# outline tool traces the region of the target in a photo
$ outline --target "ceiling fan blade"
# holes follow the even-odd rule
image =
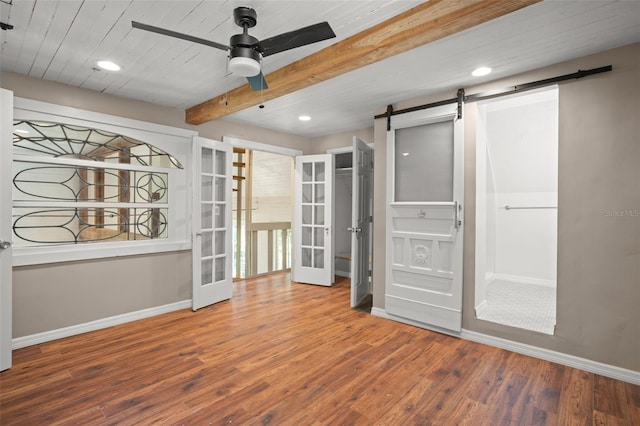
[[[262,56],[264,57],[288,50],[303,46],[317,42],[336,37],[335,33],[327,22],[320,23],[282,34],[260,41],[257,45],[258,50],[262,51]]]
[[[246,77],[251,87],[254,91],[259,91],[263,90],[268,89],[268,85],[261,71],[260,73],[254,76]]]
[[[134,21],[131,22],[133,28],[135,28],[143,30],[160,34],[201,44],[216,48],[221,50],[228,51],[230,47],[216,42],[185,34],[166,29],[145,24]]]

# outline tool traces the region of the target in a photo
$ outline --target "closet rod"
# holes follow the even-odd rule
[[[592,75],[612,71],[612,65],[586,70],[578,70],[577,72],[554,77],[513,86],[464,96],[463,99],[465,102],[476,101],[502,96],[533,89],[572,79],[578,79]],[[408,108],[397,110],[392,109],[391,105],[387,108],[387,112],[374,116],[374,119],[384,118],[439,106],[455,103],[459,101],[458,97],[440,101]]]

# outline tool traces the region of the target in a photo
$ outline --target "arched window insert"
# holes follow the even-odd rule
[[[14,171],[13,188],[13,218],[14,242],[16,246],[38,246],[56,244],[72,244],[107,241],[146,240],[168,237],[169,177],[166,168],[182,168],[181,164],[169,154],[148,143],[106,131],[50,122],[15,121],[13,137]]]

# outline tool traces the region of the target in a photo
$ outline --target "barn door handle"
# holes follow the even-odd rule
[[[462,221],[460,219],[460,212],[462,207],[460,203],[456,201],[454,203],[454,223],[455,229],[460,229],[458,228],[462,225]]]

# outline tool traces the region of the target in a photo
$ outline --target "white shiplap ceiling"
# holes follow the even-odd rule
[[[14,25],[14,30],[2,31],[1,69],[7,71],[172,107],[187,108],[246,83],[243,78],[226,75],[226,53],[212,48],[132,29],[131,19],[227,44],[230,35],[240,32],[231,18],[235,6],[251,6],[258,11],[258,25],[249,32],[260,39],[325,20],[333,26],[338,38],[264,58],[263,70],[266,74],[413,7],[419,1],[329,1],[309,0],[287,1],[263,1],[35,0],[1,0],[0,21]],[[230,115],[227,119],[308,137],[312,137],[371,126],[374,111],[391,103],[457,88],[514,74],[569,59],[640,41],[640,1],[548,0],[474,28],[266,103],[263,109],[255,107]],[[117,73],[95,70],[95,61],[106,58],[121,64],[125,68]],[[494,73],[479,80],[471,77],[468,72],[479,64],[494,67]],[[313,116],[310,122],[299,122],[296,117],[303,113]]]

